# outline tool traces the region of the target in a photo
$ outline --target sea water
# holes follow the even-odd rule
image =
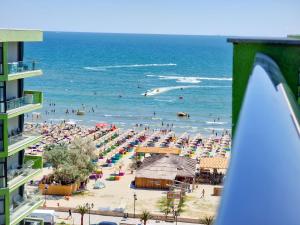
[[[41,121],[47,121],[58,122],[64,120],[73,120],[80,124],[92,126],[99,122],[113,123],[120,127],[132,127],[138,124],[148,125],[155,130],[168,125],[179,132],[203,133],[220,132],[231,127],[232,46],[226,42],[226,37],[218,36],[151,35],[135,34],[72,33],[61,32],[45,32],[43,43],[25,43],[25,60],[36,60],[43,71],[43,76],[26,79],[25,84],[26,89],[44,91],[44,107],[40,111],[42,116]],[[190,118],[179,118],[176,112],[185,112],[189,114]],[[72,109],[85,111],[85,115],[81,116],[72,113]],[[33,117],[29,115],[26,121],[31,121]]]

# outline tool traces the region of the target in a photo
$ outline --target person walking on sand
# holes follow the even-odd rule
[[[70,208],[68,211],[69,214],[68,219],[71,218],[72,218],[72,212]]]
[[[204,198],[205,196],[205,189],[203,189],[202,192],[202,194],[200,198]]]

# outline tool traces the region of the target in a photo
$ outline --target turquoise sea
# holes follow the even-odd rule
[[[231,127],[231,92],[232,46],[226,42],[226,37],[216,36],[151,35],[133,34],[73,33],[59,32],[45,32],[43,43],[25,43],[25,59],[38,61],[44,73],[41,77],[26,79],[25,84],[27,89],[43,90],[44,94],[44,106],[42,110],[42,119],[55,122],[65,119],[74,120],[81,124],[92,125],[98,122],[110,122],[122,127],[131,127],[137,124],[147,124],[154,128],[160,128],[162,123],[173,125],[174,129],[180,131],[210,133],[214,130],[220,132]],[[87,113],[82,117],[71,113],[72,109],[84,109]],[[181,119],[175,114],[181,111],[189,113],[191,118]],[[143,96],[146,91],[148,96]],[[50,111],[55,109],[55,113]],[[67,109],[70,113],[66,114]]]

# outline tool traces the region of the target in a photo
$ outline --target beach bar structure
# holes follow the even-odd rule
[[[22,225],[30,221],[36,224],[43,224],[43,220],[28,217],[33,210],[41,206],[43,199],[37,193],[26,190],[26,184],[42,169],[36,166],[35,157],[26,158],[25,151],[27,147],[35,144],[41,140],[41,135],[33,133],[26,133],[24,130],[24,114],[41,108],[43,99],[42,92],[29,90],[24,90],[24,78],[42,75],[42,71],[40,70],[36,61],[32,60],[28,61],[24,61],[24,42],[38,42],[43,40],[43,32],[36,30],[16,30],[0,29],[0,225]]]
[[[208,157],[206,158],[201,158],[200,161],[200,169],[219,169],[226,170],[228,167],[228,161],[230,161],[226,158],[216,157]]]
[[[141,153],[158,154],[172,154],[179,155],[181,153],[181,149],[174,147],[136,147],[135,152],[137,153]]]
[[[271,58],[279,67],[287,83],[299,105],[300,105],[300,36],[295,35],[285,38],[274,38],[234,37],[227,40],[233,44],[233,73],[232,96],[232,127],[233,135],[237,124],[245,93],[249,78],[252,72],[255,60],[255,56],[259,53],[264,54]]]
[[[196,167],[196,160],[189,158],[172,154],[160,154],[158,155],[154,155],[150,157],[145,158],[140,168],[137,169],[135,179],[135,186],[138,188],[163,189],[169,189],[173,184],[176,181],[184,182],[189,183],[193,183],[195,177]]]

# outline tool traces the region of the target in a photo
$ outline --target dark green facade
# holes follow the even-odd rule
[[[256,53],[262,53],[269,56],[276,62],[285,78],[287,83],[299,104],[300,104],[300,40],[288,38],[282,39],[253,39],[233,38],[228,41],[233,43],[233,69],[232,104],[232,130],[234,134],[235,127],[238,121],[239,114],[242,104],[248,81],[250,75],[252,71]]]
[[[26,186],[32,178],[41,172],[42,162],[42,158],[38,156],[25,155],[26,148],[39,142],[43,138],[40,134],[24,130],[24,114],[42,108],[43,96],[41,91],[24,90],[24,82],[25,78],[38,76],[42,75],[42,71],[38,67],[35,60],[31,61],[24,60],[24,42],[29,41],[34,42],[42,40],[43,36],[41,31],[25,30],[14,30],[0,29],[0,225],[24,225],[32,211],[41,206],[44,200],[37,189],[29,191]],[[39,219],[29,219],[33,222],[43,224],[43,220]]]

